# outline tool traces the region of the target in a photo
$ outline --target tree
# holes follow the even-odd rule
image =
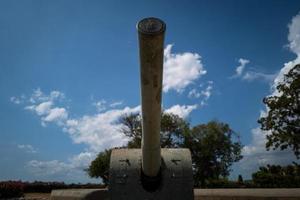
[[[243,178],[241,174],[239,174],[237,182],[239,183],[237,184],[243,184],[244,183]]]
[[[283,188],[281,187],[288,188],[295,188],[300,187],[300,165],[296,163],[293,163],[293,165],[282,166],[276,165],[268,165],[265,167],[260,167],[258,171],[252,174],[252,178],[254,183],[256,187]]]
[[[198,125],[191,129],[191,133],[186,139],[185,146],[191,150],[192,157],[193,163],[194,177],[194,181],[196,186],[204,187],[208,184],[210,180],[217,180],[220,178],[224,178],[228,176],[230,171],[230,168],[233,163],[238,161],[242,158],[241,151],[242,146],[237,136],[238,136],[227,124],[216,121],[212,121],[205,124]]]
[[[189,130],[189,124],[184,120],[178,116],[170,113],[162,113],[161,120],[161,147],[164,148],[177,147],[181,146],[184,141],[184,136],[188,134]],[[130,138],[128,144],[128,148],[141,148],[142,133],[141,116],[138,114],[131,114],[129,115],[125,115],[121,117],[120,122],[124,125],[122,131],[126,136]]]
[[[108,184],[109,170],[109,166],[111,153],[111,149],[107,150],[105,150],[97,155],[96,159],[92,161],[90,165],[86,171],[87,171],[89,176],[95,178],[102,178],[103,183],[106,185]]]
[[[271,147],[274,149],[281,148],[279,149],[283,150],[287,148],[291,148],[298,159],[300,158],[300,92],[300,65],[295,65],[284,77],[284,81],[277,85],[278,94],[264,98],[263,102],[267,105],[268,109],[268,113],[265,117],[261,117],[258,121],[261,125],[261,129],[265,131],[270,131],[270,134],[267,135],[267,140],[266,147],[268,151]]]

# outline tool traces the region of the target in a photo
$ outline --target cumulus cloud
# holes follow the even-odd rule
[[[37,151],[32,145],[26,144],[21,144],[17,145],[18,148],[28,153],[37,153]]]
[[[140,106],[130,108],[129,106],[122,109],[115,109],[109,110],[105,112],[90,116],[88,115],[82,117],[78,119],[68,119],[64,125],[64,131],[68,132],[75,143],[83,143],[88,145],[92,150],[99,151],[108,148],[125,145],[129,139],[121,132],[122,124],[118,123],[119,119],[122,115],[132,113],[136,113],[140,111]]]
[[[66,120],[68,118],[68,114],[65,108],[61,108],[58,107],[51,109],[50,110],[49,112],[48,115],[41,119],[46,122],[59,121],[59,122],[62,121]]]
[[[178,92],[182,92],[187,86],[191,84],[196,80],[203,75],[207,73],[203,66],[201,62],[201,58],[200,54],[187,52],[175,54],[171,52],[173,45],[168,44],[164,51],[164,61],[163,84],[163,92],[167,92],[170,90],[174,90]]]
[[[182,118],[184,118],[188,117],[189,114],[199,106],[197,104],[191,105],[177,105],[179,104],[175,105],[165,110],[166,113],[171,113],[177,115]]]
[[[50,112],[51,107],[53,104],[53,102],[49,101],[45,101],[47,102],[43,102],[39,104],[35,105],[26,106],[25,109],[31,110],[36,112],[37,115],[45,115]]]
[[[65,98],[65,96],[62,92],[58,91],[51,91],[48,96],[42,92],[40,88],[34,90],[33,93],[29,99],[30,105],[25,106],[25,109],[31,111],[35,113],[39,116],[41,117],[41,124],[45,127],[47,123],[51,122],[55,122],[60,125],[64,123],[64,122],[68,117],[68,111],[64,108],[55,106],[55,103],[60,100]]]
[[[275,78],[272,87],[273,91],[272,95],[281,95],[281,93],[275,88],[279,85],[278,84],[282,83],[284,79],[284,75],[288,73],[296,64],[300,64],[300,13],[299,13],[295,16],[294,16],[288,26],[289,30],[288,37],[289,44],[287,46],[289,47],[290,51],[296,54],[296,58],[295,59],[284,64],[280,71]]]
[[[292,22],[288,25],[289,31],[288,37],[289,45],[288,45],[291,51],[294,52],[299,58],[300,50],[300,13],[299,13],[290,21]]]

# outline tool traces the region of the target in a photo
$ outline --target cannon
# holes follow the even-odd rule
[[[139,42],[140,66],[141,100],[142,128],[142,142],[141,149],[114,149],[111,154],[109,174],[109,198],[112,200],[129,200],[133,199],[146,200],[164,200],[168,199],[177,200],[193,200],[193,179],[191,155],[189,149],[171,148],[160,148],[160,141],[161,109],[162,90],[164,37],[166,29],[165,23],[161,20],[157,18],[145,18],[138,22],[137,26]]]

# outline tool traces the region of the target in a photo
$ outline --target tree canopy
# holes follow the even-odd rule
[[[299,160],[300,154],[300,65],[296,65],[286,74],[284,76],[284,80],[278,84],[277,88],[278,94],[264,98],[263,102],[265,103],[268,109],[266,116],[260,118],[258,121],[261,125],[262,130],[271,132],[267,136],[267,141],[266,146],[268,150],[271,148],[275,149],[279,148],[282,150],[287,149],[288,147],[292,149]]]
[[[106,185],[108,184],[109,172],[109,166],[111,153],[111,149],[109,150],[105,150],[97,155],[96,159],[92,161],[90,165],[86,171],[87,171],[89,176],[91,177],[98,178],[102,178],[103,183]]]
[[[208,184],[210,180],[217,180],[220,178],[224,178],[228,176],[230,171],[230,168],[233,163],[238,161],[242,158],[241,151],[242,146],[237,136],[238,136],[227,124],[216,121],[212,121],[205,124],[201,124],[196,126],[191,129],[191,132],[188,136],[185,143],[185,147],[190,148],[192,156],[194,172],[194,177],[195,185],[203,187]]]
[[[191,128],[188,122],[176,115],[168,113],[162,113],[161,122],[161,148],[174,148],[181,147],[190,149],[192,156],[194,179],[195,185],[205,187],[211,179],[223,178],[229,175],[231,165],[241,159],[241,150],[242,146],[236,133],[227,124],[216,121],[212,121],[205,124],[200,124]],[[119,121],[124,125],[121,131],[130,139],[126,148],[140,148],[141,146],[142,131],[141,124],[141,116],[137,114],[124,115]],[[99,153],[96,159],[91,164],[87,170],[91,177],[101,177],[106,184],[108,179],[107,174],[109,165],[110,151],[106,150],[106,151]]]
[[[258,171],[252,174],[253,182],[255,186],[260,187],[270,187],[274,188],[275,187],[279,188],[283,187],[287,188],[290,187],[294,188],[296,187],[300,187],[300,165],[296,163],[293,163],[293,165],[282,166],[276,165],[268,165],[265,167],[260,167]]]

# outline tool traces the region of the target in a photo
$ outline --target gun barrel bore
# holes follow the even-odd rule
[[[163,66],[164,34],[166,29],[166,25],[162,20],[155,18],[146,18],[137,23],[137,27],[139,38],[140,66],[141,92],[142,118],[142,168],[143,172],[146,176],[153,177],[157,176],[159,174],[161,163],[160,131],[161,117],[161,101]]]

